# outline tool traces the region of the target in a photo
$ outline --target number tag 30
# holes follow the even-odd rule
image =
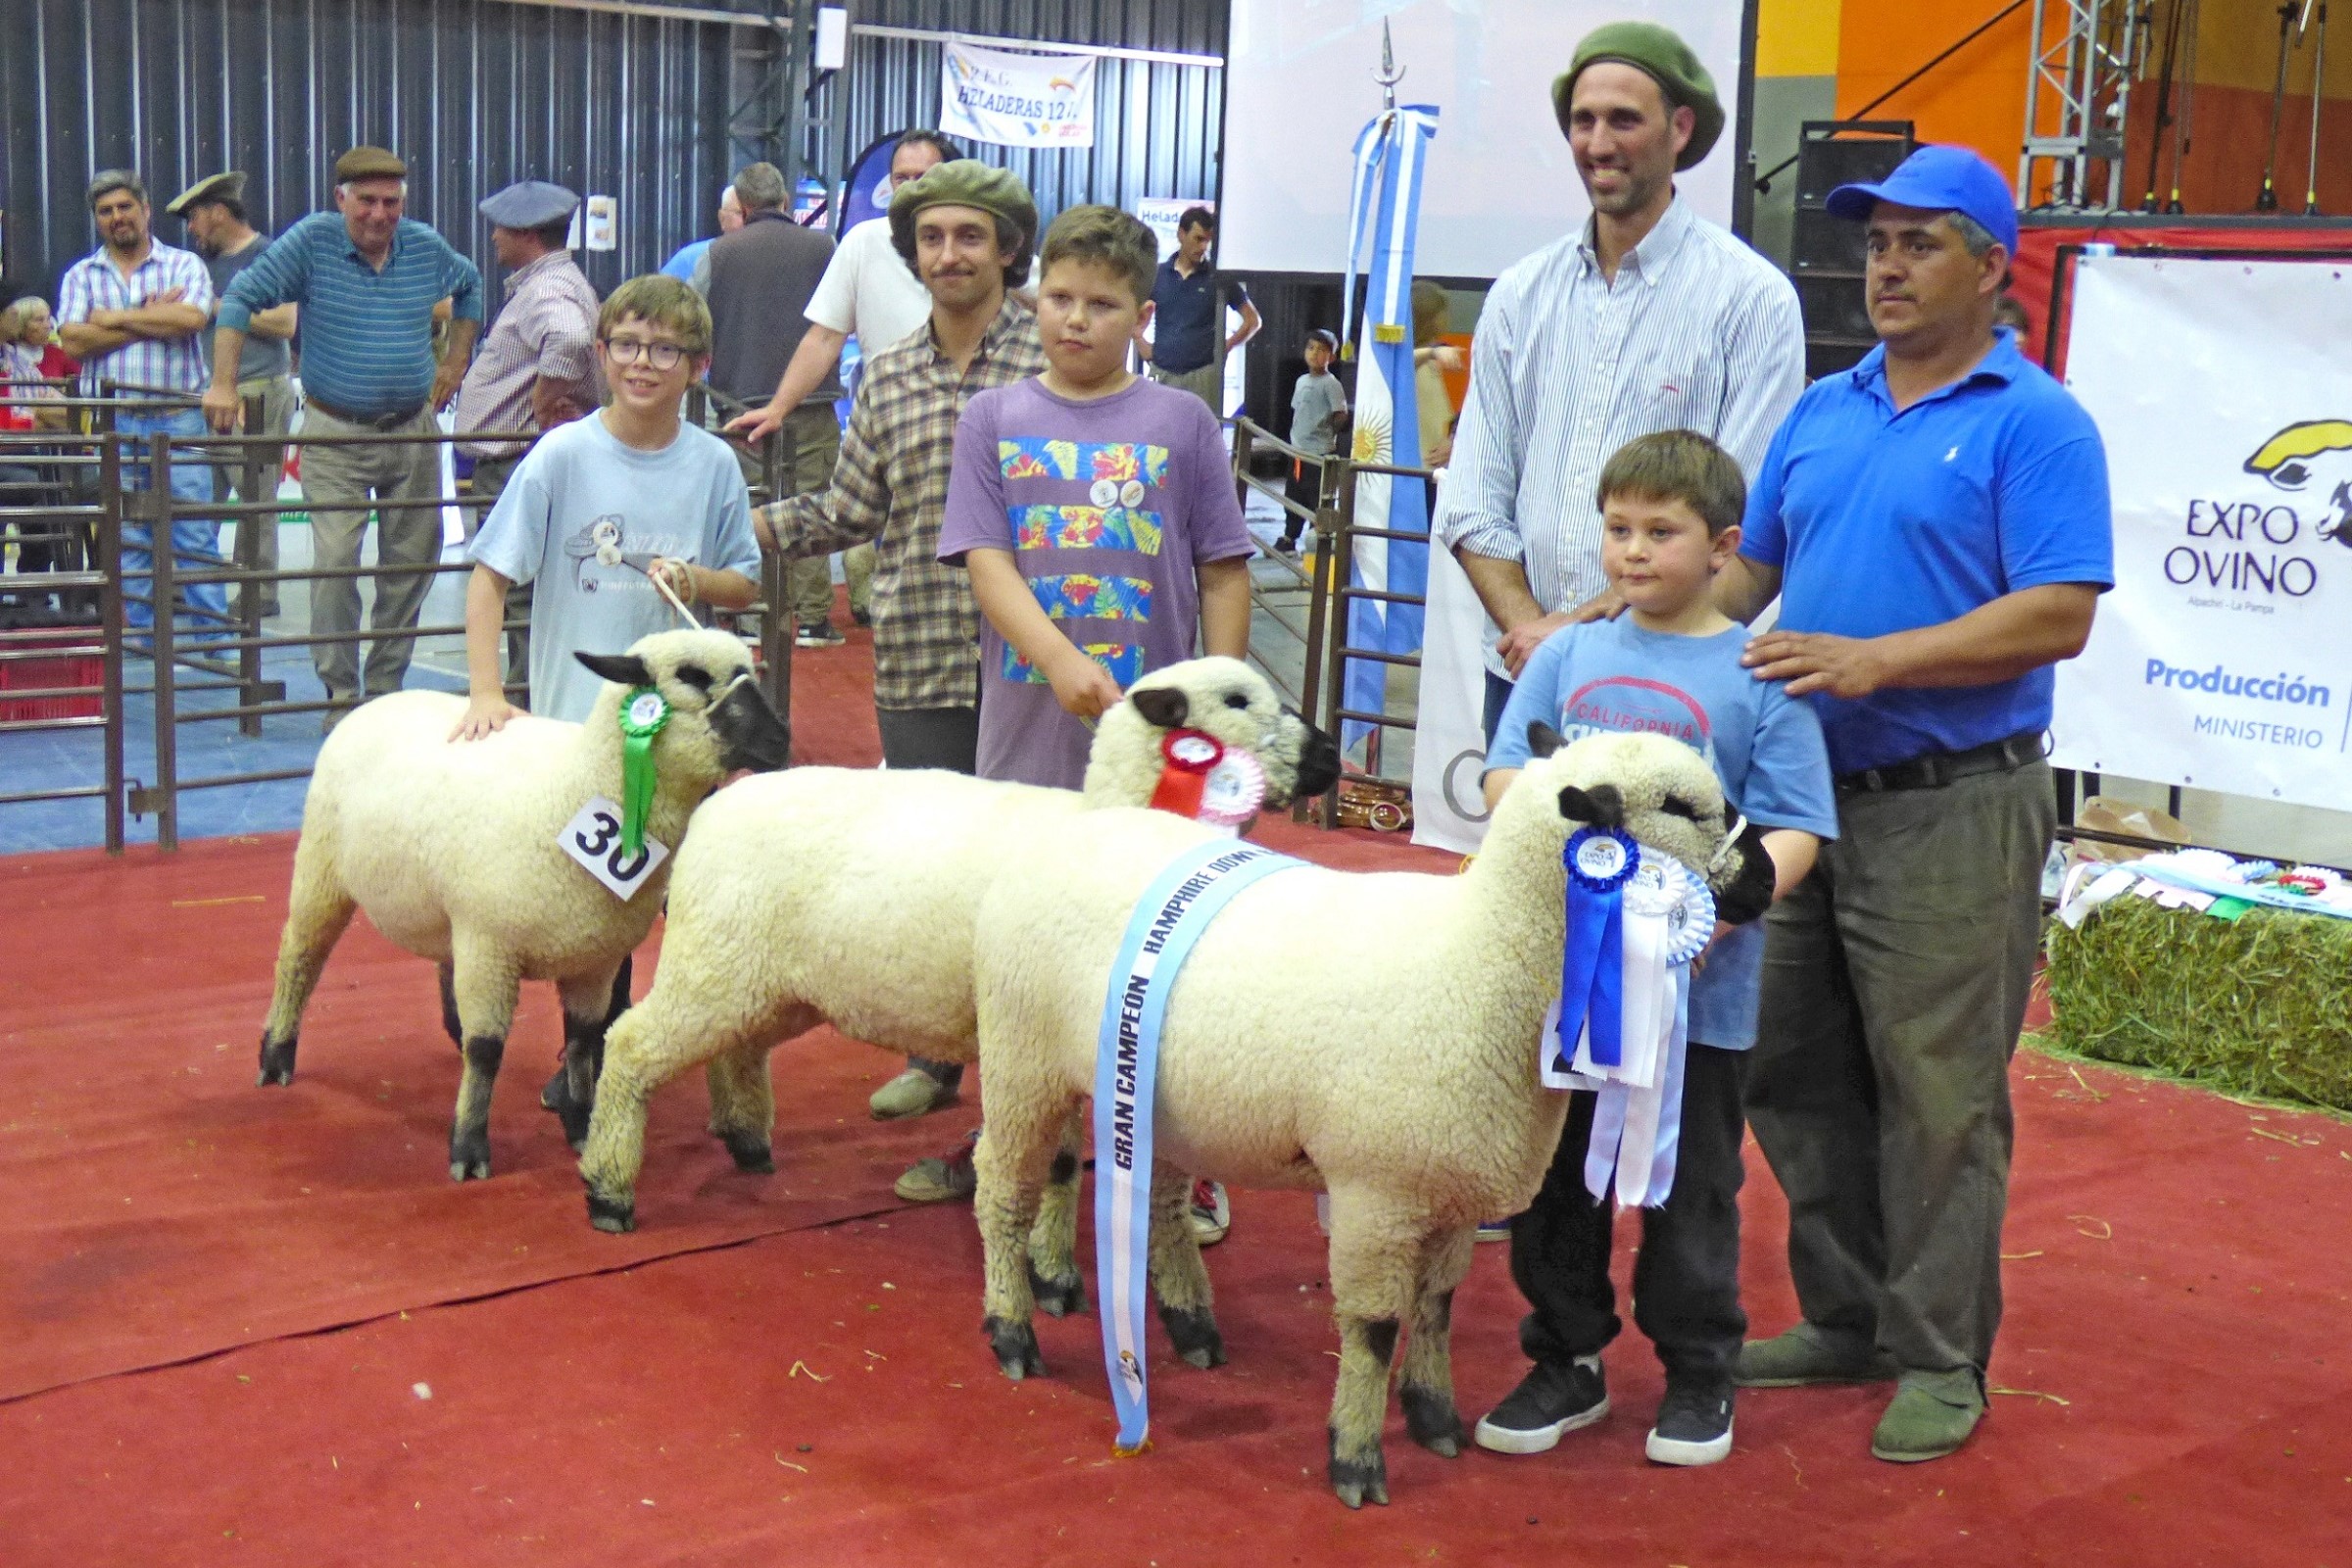
[[[559,843],[563,850],[624,903],[671,852],[649,834],[639,855],[627,856],[621,844],[621,807],[600,796],[592,798],[560,833]]]

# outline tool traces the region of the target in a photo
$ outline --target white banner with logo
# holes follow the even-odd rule
[[[1095,143],[1097,56],[1008,53],[951,40],[944,45],[940,131],[952,138],[1024,147],[1089,147]]]
[[[2103,599],[2085,654],[2058,668],[2052,761],[2057,765],[2340,810],[2352,782],[2352,278],[2341,263],[2083,257],[2078,268],[2066,379],[2104,436],[2113,491],[2117,588]]]

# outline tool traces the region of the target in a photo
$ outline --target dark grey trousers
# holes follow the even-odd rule
[[[1813,874],[1769,913],[1758,1037],[1747,1083],[1748,1118],[1789,1202],[1789,1265],[1804,1319],[1838,1338],[1876,1347],[1955,1397],[1979,1398],[2001,1312],[1999,1250],[2014,1131],[2006,1071],[2023,1024],[2038,942],[2040,875],[2056,825],[2051,772],[2038,760],[2012,771],[1973,775],[1942,788],[1839,797],[1840,839],[1825,848]]]

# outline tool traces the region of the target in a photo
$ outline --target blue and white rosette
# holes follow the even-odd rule
[[[1678,1153],[1691,962],[1706,949],[1715,925],[1714,900],[1702,881],[1674,859],[1638,847],[1622,871],[1612,871],[1604,853],[1589,853],[1588,871],[1603,873],[1579,882],[1572,838],[1563,998],[1573,1000],[1545,1021],[1542,1078],[1550,1087],[1592,1091],[1598,1096],[1585,1168],[1587,1190],[1628,1205],[1661,1206],[1671,1190]],[[1581,990],[1573,983],[1589,939],[1580,935],[1580,914],[1584,925],[1601,924],[1600,956]],[[1605,899],[1611,906],[1595,917],[1593,906]]]
[[[1621,1060],[1623,911],[1622,890],[1634,876],[1641,860],[1640,845],[1622,829],[1587,827],[1570,836],[1562,851],[1565,873],[1565,923],[1561,990],[1561,1024],[1573,1017],[1592,1019],[1591,1054],[1593,1060],[1612,1066]],[[1574,1054],[1564,1028],[1558,1037],[1563,1057]]]

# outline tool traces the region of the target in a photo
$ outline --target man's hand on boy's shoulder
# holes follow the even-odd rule
[[[1544,642],[1563,627],[1616,618],[1625,610],[1625,603],[1613,589],[1604,589],[1601,593],[1567,611],[1553,612],[1523,623],[1507,632],[1498,640],[1497,651],[1514,680],[1521,674],[1527,661]]]

